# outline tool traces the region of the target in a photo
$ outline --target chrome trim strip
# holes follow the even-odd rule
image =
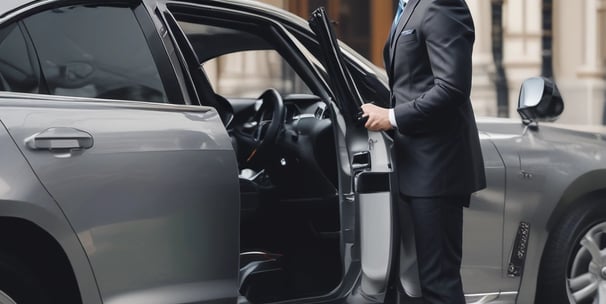
[[[470,304],[483,304],[496,303],[498,299],[498,303],[515,303],[518,292],[512,291],[507,292],[499,292],[487,293],[469,294],[465,294],[466,302]]]
[[[0,106],[9,105],[13,103],[23,104],[22,101],[33,102],[42,102],[46,101],[51,102],[63,102],[67,104],[73,103],[86,104],[92,106],[97,105],[103,107],[126,108],[132,108],[153,110],[176,111],[203,112],[202,113],[211,111],[211,108],[207,106],[174,104],[166,103],[160,103],[140,101],[110,99],[106,99],[86,97],[40,94],[36,93],[27,93],[0,91]]]

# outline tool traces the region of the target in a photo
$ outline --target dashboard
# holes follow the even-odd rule
[[[301,94],[283,96],[285,115],[279,134],[263,157],[255,161],[250,161],[250,150],[241,138],[254,121],[254,117],[259,115],[258,111],[263,111],[259,100],[229,100],[234,110],[235,121],[233,129],[230,133],[238,144],[236,148],[241,169],[251,169],[257,172],[263,171],[266,176],[262,179],[266,185],[275,189],[282,200],[314,200],[335,196],[338,188],[337,159],[335,140],[330,112],[327,107],[326,103],[316,96]]]

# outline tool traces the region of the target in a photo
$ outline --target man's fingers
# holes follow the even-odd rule
[[[368,104],[363,104],[361,107],[362,111],[366,113],[373,111],[377,106],[373,105],[374,104],[370,104],[366,103]]]
[[[373,129],[375,122],[374,124],[374,119],[368,115],[369,119],[367,121],[365,125],[365,129],[366,128],[370,130],[372,130],[372,127]]]
[[[372,119],[369,119],[365,125],[366,128],[371,131],[378,131],[378,125],[376,121]]]
[[[384,114],[382,111],[384,109],[372,104],[365,104],[361,107],[363,111],[362,117],[368,118],[364,126],[366,128],[371,131],[381,131],[390,129],[390,125],[386,125],[385,121],[382,121],[387,118],[383,118]]]

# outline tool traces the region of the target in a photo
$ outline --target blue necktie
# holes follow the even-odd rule
[[[397,28],[397,26],[402,15],[407,2],[408,1],[400,0],[399,1],[399,2],[395,17],[391,28],[390,35],[390,42],[392,38],[393,40],[393,35],[394,35]]]

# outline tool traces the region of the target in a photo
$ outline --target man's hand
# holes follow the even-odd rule
[[[385,131],[393,129],[393,127],[389,119],[389,110],[385,108],[380,107],[373,104],[369,103],[362,105],[363,117],[369,117],[365,125],[366,128],[371,131]]]

